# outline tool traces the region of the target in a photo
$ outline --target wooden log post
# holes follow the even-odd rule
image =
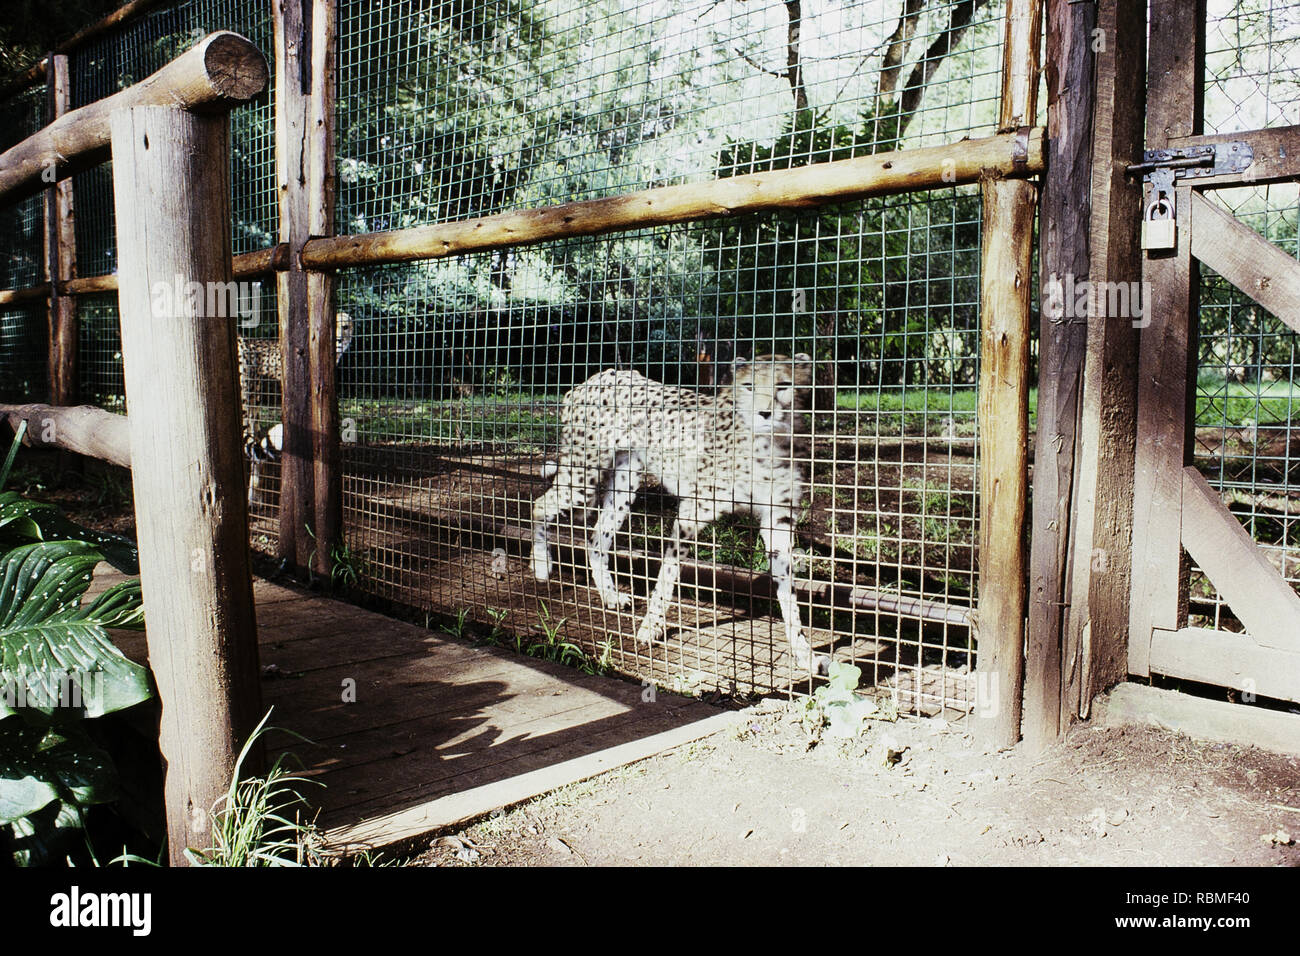
[[[137,107],[118,111],[112,118],[113,177],[121,273],[119,297],[134,490],[150,663],[162,703],[160,745],[167,766],[165,790],[171,863],[183,866],[185,848],[210,846],[209,812],[229,785],[242,744],[262,715],[247,533],[234,317],[210,314],[214,291],[231,287],[229,117],[198,115],[173,107]]]
[[[52,405],[67,406],[76,402],[78,332],[75,300],[64,290],[63,283],[75,277],[76,250],[73,211],[73,184],[69,178],[56,183],[45,193],[45,234],[47,273],[50,290],[48,309],[48,363],[49,399]],[[71,110],[71,96],[67,56],[50,54],[47,83],[50,118],[59,119]]]
[[[1095,6],[1048,0],[1046,68],[1048,105],[1048,159],[1040,224],[1040,322],[1036,457],[1033,474],[1033,502],[1023,735],[1028,748],[1038,750],[1053,742],[1078,709],[1078,641],[1063,646],[1063,625],[1067,600],[1068,552],[1071,539],[1079,413],[1088,330],[1087,309],[1079,309],[1075,289],[1085,289],[1089,273],[1089,204],[1091,167]]]
[[[334,546],[342,541],[342,478],[337,377],[336,318],[333,273],[314,271],[306,273],[307,310],[309,329],[309,368],[312,385],[310,389],[315,538],[313,570],[327,578],[331,575]],[[309,199],[308,231],[312,237],[332,236],[335,231],[335,138],[336,0],[311,0],[311,88],[309,99],[307,195]]]
[[[277,275],[277,309],[282,359],[282,415],[283,433],[279,525],[276,554],[300,569],[306,569],[313,559],[314,483],[312,421],[311,336],[308,281],[300,253],[310,234],[312,219],[309,187],[310,149],[310,97],[312,80],[310,27],[304,13],[311,10],[311,0],[275,0],[273,11],[276,76],[275,86],[276,148],[279,224],[279,241],[290,247],[289,269]]]
[[[1026,600],[1025,518],[1028,480],[1028,412],[1033,233],[1038,187],[1029,181],[988,178],[982,185],[984,215],[981,273],[981,366],[977,415],[980,445],[980,524],[976,733],[986,747],[1010,747],[1020,736]],[[1039,0],[1009,0],[1006,15],[1000,130],[1011,130],[1032,124],[1036,110],[1042,18]]]

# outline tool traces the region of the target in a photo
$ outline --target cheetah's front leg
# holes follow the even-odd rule
[[[641,482],[643,474],[639,458],[630,453],[622,453],[617,458],[588,549],[588,561],[593,582],[606,608],[619,609],[629,607],[632,601],[631,594],[619,591],[609,570],[609,554],[616,534],[626,520]]]
[[[646,614],[637,630],[636,639],[639,643],[649,643],[662,637],[667,629],[666,613],[680,576],[680,562],[684,539],[692,540],[699,527],[695,522],[682,518],[680,514],[674,523],[670,538],[665,547],[656,586],[649,600]]]
[[[771,573],[777,585],[777,598],[783,617],[786,639],[799,666],[819,675],[828,675],[830,659],[823,655],[813,655],[812,648],[803,631],[797,603],[793,593],[793,531],[784,524],[792,519],[785,517],[775,522],[770,515],[763,515],[760,521],[760,529],[768,554]],[[774,527],[779,522],[782,527]]]

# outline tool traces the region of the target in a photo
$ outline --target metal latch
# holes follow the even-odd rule
[[[1171,170],[1174,179],[1200,178],[1242,173],[1254,163],[1253,147],[1245,141],[1231,141],[1212,144],[1205,144],[1189,147],[1148,150],[1143,153],[1143,162],[1125,167],[1129,175],[1143,174],[1144,180],[1151,181],[1153,172]]]

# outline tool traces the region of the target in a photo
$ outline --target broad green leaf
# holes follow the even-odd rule
[[[138,582],[125,582],[107,592],[85,609],[80,603],[100,556],[98,550],[83,542],[46,542],[16,548],[0,558],[0,692],[0,718],[11,713],[20,705],[45,714],[53,713],[55,704],[83,708],[86,716],[95,717],[128,707],[151,696],[146,670],[123,657],[108,637],[104,627],[139,626]]]

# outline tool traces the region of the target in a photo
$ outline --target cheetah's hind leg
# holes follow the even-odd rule
[[[778,604],[781,608],[786,638],[792,654],[800,667],[816,675],[829,676],[830,659],[824,655],[814,655],[811,645],[803,631],[797,602],[793,593],[793,533],[785,523],[791,520],[787,518],[773,522],[769,517],[760,520],[760,530],[768,554],[771,573],[777,585]]]
[[[618,590],[609,568],[611,548],[616,534],[626,521],[643,477],[643,468],[640,458],[632,452],[620,452],[616,457],[607,488],[588,548],[588,559],[592,581],[608,609],[622,609],[632,604],[632,595]]]

